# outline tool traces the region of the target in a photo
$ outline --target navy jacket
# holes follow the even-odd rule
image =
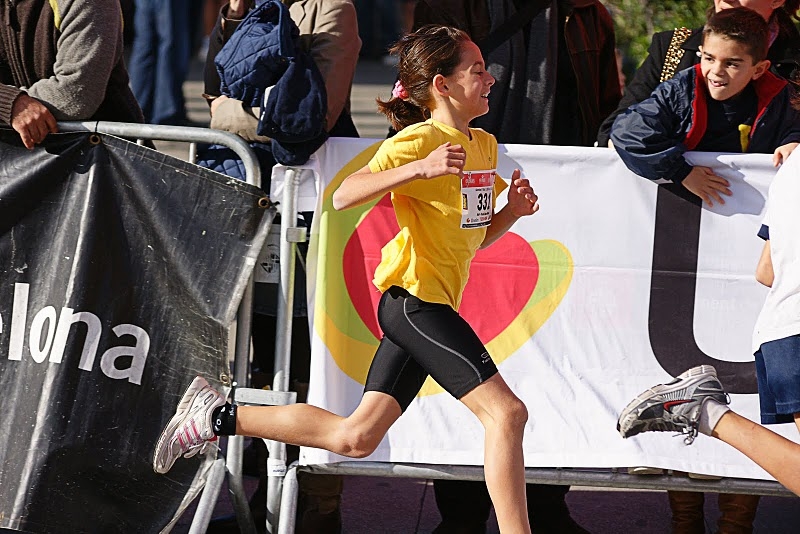
[[[600,127],[598,135],[598,146],[607,147],[612,125],[617,116],[631,106],[648,98],[659,83],[669,45],[674,33],[670,30],[654,34],[648,51],[648,55],[629,81],[627,86],[616,110],[605,119]],[[800,81],[800,34],[785,9],[775,9],[773,20],[778,24],[779,32],[775,40],[769,48],[767,59],[771,61],[770,72],[796,84]],[[699,48],[702,44],[702,27],[693,29],[691,35],[682,46],[683,53],[677,67],[678,71],[694,66],[700,62]]]
[[[271,159],[286,165],[301,165],[327,140],[326,126],[327,96],[323,78],[310,54],[301,50],[298,40],[299,31],[286,6],[278,0],[266,0],[257,4],[248,14],[214,59],[220,81],[221,94],[240,100],[249,107],[261,107],[257,134],[272,138],[270,144],[252,143],[260,161],[268,167]],[[242,179],[243,173],[237,157],[230,151],[221,147],[211,147],[200,156],[199,164]],[[272,88],[265,96],[266,88]]]
[[[683,157],[684,152],[695,149],[705,133],[707,125],[707,101],[710,97],[703,82],[699,64],[678,73],[674,78],[659,85],[647,99],[630,107],[615,119],[611,132],[611,139],[619,155],[631,171],[648,179],[680,182],[688,175],[692,168]],[[778,147],[791,142],[800,142],[800,113],[790,105],[794,91],[786,81],[769,72],[765,73],[752,83],[757,96],[757,116],[750,132],[749,153],[772,153]]]

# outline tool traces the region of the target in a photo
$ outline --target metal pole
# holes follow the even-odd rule
[[[297,477],[298,469],[297,462],[293,462],[289,468],[284,479],[280,511],[281,520],[278,526],[278,534],[293,534],[295,529],[295,521],[297,510],[297,502],[299,489]]]
[[[725,478],[718,480],[696,480],[674,475],[632,475],[609,470],[578,468],[526,468],[526,483],[565,485],[577,485],[595,487],[612,487],[630,489],[670,490],[727,493],[737,493],[773,496],[795,496],[777,481],[731,478]],[[302,466],[298,469],[314,473],[430,479],[465,480],[484,480],[483,466],[436,465],[426,464],[398,464],[375,462],[352,462],[348,461],[334,464]]]
[[[291,359],[291,342],[293,323],[293,313],[296,249],[293,235],[297,217],[297,199],[299,187],[299,176],[297,170],[289,167],[286,171],[281,207],[280,275],[276,324],[275,357],[273,387],[274,391],[287,391],[289,387],[289,378]],[[267,532],[275,533],[280,522],[281,499],[283,479],[286,473],[286,444],[270,440],[269,447],[267,496]]]
[[[197,160],[197,142],[193,142],[189,144],[188,156],[188,160],[187,161],[191,163],[196,164]]]
[[[243,484],[242,473],[243,451],[243,436],[230,436],[228,439],[226,461],[229,487],[232,497],[234,510],[240,530],[243,534],[256,534],[257,530],[250,510],[249,503]]]
[[[291,356],[291,339],[293,324],[293,312],[296,253],[296,243],[289,237],[292,233],[292,229],[296,226],[297,214],[297,199],[299,187],[299,177],[296,169],[288,168],[285,174],[285,180],[281,208],[282,221],[281,226],[280,259],[280,276],[275,347],[275,376],[273,380],[273,389],[277,391],[288,391]]]
[[[246,182],[257,187],[261,187],[261,171],[256,157],[249,145],[237,135],[222,131],[204,128],[126,123],[99,121],[79,121],[75,122],[58,122],[59,131],[68,132],[78,132],[83,131],[101,133],[135,139],[145,139],[186,142],[200,142],[212,144],[220,144],[232,149],[242,160],[246,170]]]
[[[190,527],[189,534],[203,534],[207,528],[225,476],[225,463],[223,459],[219,458],[214,461],[210,469],[209,475],[207,480]]]

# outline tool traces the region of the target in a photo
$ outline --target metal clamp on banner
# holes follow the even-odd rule
[[[288,469],[284,460],[268,458],[267,463],[267,477],[277,477],[284,478]]]
[[[298,243],[305,242],[307,239],[307,228],[303,227],[287,227],[286,232],[287,242]]]
[[[278,391],[249,388],[236,388],[234,396],[232,395],[233,402],[239,405],[252,405],[273,406],[295,404],[297,393],[292,391]]]

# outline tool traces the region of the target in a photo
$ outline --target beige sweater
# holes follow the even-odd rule
[[[23,91],[44,103],[58,120],[112,120],[130,122],[142,122],[140,109],[128,86],[128,76],[123,63],[122,17],[119,0],[46,0],[39,2],[21,2],[6,5],[0,12],[0,119],[8,125],[14,100]],[[13,30],[9,18],[17,19],[18,31]]]

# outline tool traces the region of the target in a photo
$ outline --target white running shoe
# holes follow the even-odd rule
[[[212,431],[212,416],[214,409],[226,403],[226,397],[214,390],[206,380],[198,375],[189,386],[180,401],[176,412],[164,429],[155,448],[153,459],[153,468],[156,473],[164,474],[170,470],[176,460],[181,456],[189,458],[206,452],[210,442],[216,441],[217,437]]]
[[[729,404],[730,400],[719,381],[714,366],[702,365],[688,370],[669,383],[655,386],[643,392],[627,405],[618,418],[617,429],[624,439],[643,432],[656,431],[675,431],[686,436],[684,442],[688,445],[692,443],[697,435],[701,409],[704,403],[709,399],[713,399],[723,404]]]

